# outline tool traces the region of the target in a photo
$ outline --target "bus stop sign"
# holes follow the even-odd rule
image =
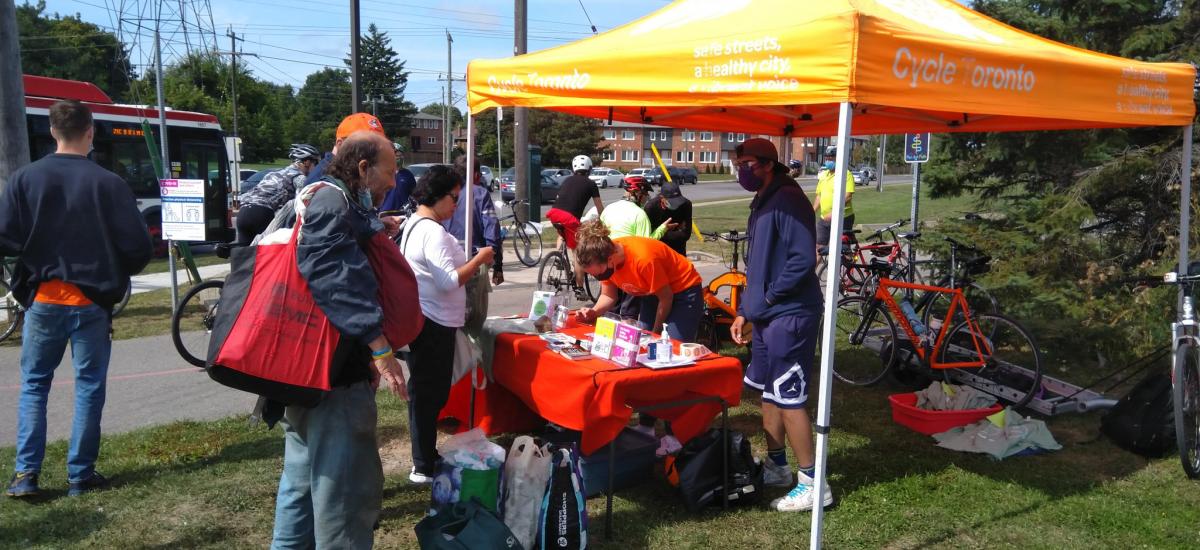
[[[904,161],[910,163],[923,163],[929,161],[929,152],[931,144],[931,137],[930,133],[923,133],[911,134],[905,134]]]

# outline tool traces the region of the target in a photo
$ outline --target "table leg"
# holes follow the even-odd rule
[[[722,424],[721,433],[724,449],[722,461],[723,472],[722,481],[722,492],[723,490],[722,504],[723,508],[727,509],[729,505],[728,496],[729,496],[728,477],[728,470],[729,454],[732,450],[730,446],[728,431],[728,405],[722,398],[721,402],[722,410]]]
[[[615,448],[616,438],[608,444],[609,449],[608,472],[608,480],[606,492],[605,538],[607,540],[611,540],[611,520],[613,495],[614,489],[613,489],[615,474]]]

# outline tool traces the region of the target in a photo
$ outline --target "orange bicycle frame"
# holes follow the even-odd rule
[[[711,309],[721,311],[732,319],[737,317],[737,310],[740,298],[740,293],[747,283],[745,273],[730,271],[717,276],[708,283],[704,289],[703,296],[705,305]],[[730,287],[730,299],[728,304],[716,294],[722,287]]]
[[[940,287],[903,282],[881,277],[875,293],[875,299],[879,300],[885,305],[895,321],[901,326],[921,360],[934,369],[963,368],[977,368],[986,365],[986,359],[991,353],[988,345],[985,341],[978,326],[972,316],[968,305],[961,289]],[[977,360],[945,363],[937,361],[933,351],[941,348],[951,329],[950,323],[943,322],[933,346],[927,350],[906,316],[902,311],[889,289],[902,289],[941,293],[953,295],[945,319],[952,319],[957,311],[961,310],[966,321]]]

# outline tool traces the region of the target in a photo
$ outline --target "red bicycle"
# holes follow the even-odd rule
[[[875,231],[860,242],[856,237],[862,230],[847,230],[842,233],[842,256],[839,292],[842,297],[868,294],[873,290],[872,283],[875,272],[865,267],[871,263],[884,264],[891,267],[889,277],[900,280],[908,280],[909,262],[900,239],[910,240],[917,234],[896,233],[896,229],[908,223],[906,218]],[[820,281],[825,281],[827,247],[820,247],[817,272]],[[916,282],[922,282],[918,275]]]

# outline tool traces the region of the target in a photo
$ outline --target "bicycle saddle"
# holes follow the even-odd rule
[[[901,233],[897,234],[898,237],[907,240],[915,240],[920,238],[921,234],[920,232],[908,232],[906,233]]]

